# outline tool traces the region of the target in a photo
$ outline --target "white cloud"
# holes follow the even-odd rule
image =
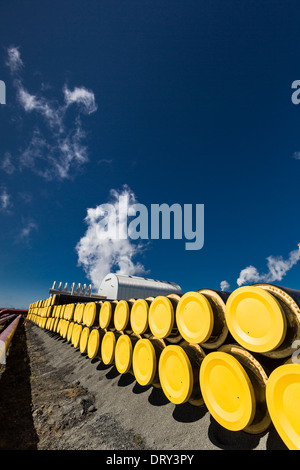
[[[260,274],[256,268],[251,265],[243,269],[240,273],[239,277],[237,281],[238,286],[243,286],[241,285],[262,282],[271,283],[275,281],[281,281],[287,273],[293,266],[297,264],[300,259],[300,250],[294,250],[289,253],[288,258],[284,260],[282,256],[275,257],[270,255],[267,259],[267,264],[268,272]]]
[[[36,223],[32,221],[30,221],[26,223],[20,231],[20,238],[23,240],[27,240],[30,236],[33,230],[37,230],[38,227]]]
[[[23,65],[18,48],[9,48],[7,64],[10,68],[14,77],[13,83],[16,90],[17,101],[26,114],[30,113],[37,119],[27,146],[22,150],[19,157],[20,169],[29,168],[34,172],[48,180],[57,179],[66,179],[71,177],[89,160],[88,149],[85,143],[86,133],[83,129],[80,113],[91,114],[97,110],[94,93],[84,87],[76,87],[72,91],[65,85],[62,91],[62,104],[39,93],[33,94],[26,89],[18,73]],[[77,110],[73,105],[78,104]]]
[[[6,152],[1,163],[1,169],[7,173],[8,174],[13,174],[15,170],[15,167],[13,163],[12,162],[12,157],[10,153],[8,152]]]
[[[230,289],[230,284],[225,280],[223,281],[221,281],[220,286],[221,290],[224,291],[228,291],[229,287]]]
[[[66,85],[63,90],[65,98],[66,105],[68,106],[74,103],[82,105],[84,111],[89,114],[93,113],[97,110],[97,106],[95,102],[95,97],[93,92],[83,87],[75,87],[73,91],[69,90]]]
[[[21,224],[15,239],[16,243],[20,243],[29,244],[31,240],[32,234],[33,232],[38,230],[38,224],[33,220],[23,220]]]
[[[299,152],[294,152],[293,157],[294,159],[299,160],[300,158],[300,152],[298,151]]]
[[[6,64],[9,68],[11,72],[15,74],[16,73],[20,71],[23,67],[23,62],[20,55],[19,48],[13,46],[8,48],[7,53],[7,60]]]
[[[145,246],[137,243],[133,243],[131,239],[116,237],[116,227],[114,215],[114,211],[109,212],[105,212],[105,205],[101,204],[94,208],[88,208],[85,221],[88,227],[85,235],[81,238],[76,247],[79,265],[83,267],[88,277],[96,288],[99,288],[101,282],[105,275],[112,271],[115,272],[130,275],[135,275],[145,273],[145,268],[141,263],[133,261],[135,257],[143,252]],[[122,208],[118,214],[119,205],[119,201],[123,201],[124,208],[128,207],[128,214],[131,215],[131,208],[136,202],[136,198],[133,192],[129,188],[125,186],[122,191],[111,190],[108,204],[117,212],[117,223],[119,227],[119,233],[123,233],[127,231],[127,215]]]
[[[12,205],[10,196],[7,192],[6,188],[4,188],[1,190],[0,197],[0,210],[5,212],[6,210],[7,212]]]

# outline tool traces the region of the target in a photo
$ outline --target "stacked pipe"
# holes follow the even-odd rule
[[[144,299],[89,301],[70,304],[54,304],[38,301],[30,306],[28,318],[39,326],[57,334],[91,359],[98,358],[106,365],[114,364],[119,373],[132,373],[139,385],[160,387],[168,400],[176,405],[188,402],[194,406],[205,406],[216,421],[226,429],[254,434],[260,434],[266,431],[272,422],[289,449],[300,449],[300,413],[298,405],[300,398],[300,368],[295,358],[295,348],[300,346],[300,291],[267,284],[258,284],[239,288],[231,293],[209,289],[202,289],[181,295],[173,294]]]
[[[5,365],[6,363],[6,356],[17,328],[19,324],[21,319],[25,317],[28,312],[27,310],[13,309],[2,309],[0,312],[0,326],[1,330],[0,335],[0,366]]]

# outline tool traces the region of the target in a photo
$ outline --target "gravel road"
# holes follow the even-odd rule
[[[287,450],[273,426],[263,435],[250,435],[243,432],[230,432],[218,425],[209,413],[205,406],[197,407],[187,404],[175,406],[168,401],[161,390],[153,387],[141,387],[131,374],[120,375],[114,366],[106,366],[98,360],[92,360],[59,336],[40,328],[30,322],[18,329],[11,347],[5,369],[0,376],[0,395],[1,399],[0,420],[2,424],[0,434],[0,449],[75,450],[208,450],[236,449],[241,450]]]

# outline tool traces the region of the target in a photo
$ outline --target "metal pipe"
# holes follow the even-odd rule
[[[20,315],[22,314],[18,315],[0,335],[0,364],[5,364],[6,362],[6,353],[8,350],[10,344],[13,337],[22,315]]]
[[[17,316],[13,314],[11,315],[6,315],[0,318],[0,325],[5,323],[10,320],[11,320]]]

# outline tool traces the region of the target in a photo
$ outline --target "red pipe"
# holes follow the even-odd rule
[[[16,317],[16,315],[12,314],[14,315],[5,315],[2,317],[0,317],[0,325]]]
[[[22,315],[18,315],[0,335],[0,364],[5,364],[6,362],[6,353],[8,350],[10,344],[13,337]]]
[[[4,309],[0,309],[0,316],[2,316],[4,314],[24,314],[24,315],[28,313],[28,310],[17,309],[11,308],[2,308]]]

